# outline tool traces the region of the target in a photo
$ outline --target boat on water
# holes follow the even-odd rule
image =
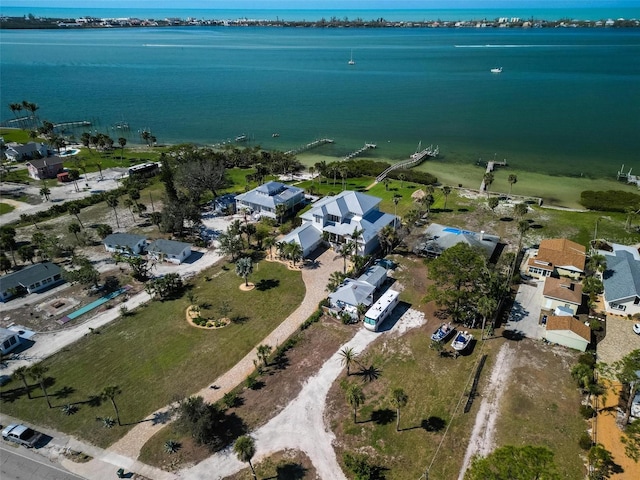
[[[492,73],[502,73],[503,68],[501,67],[495,67],[497,68],[493,68],[489,71]]]
[[[280,134],[276,132],[277,133],[272,133],[272,137],[274,138],[278,138],[280,135]]]
[[[467,348],[473,338],[472,334],[466,331],[462,332],[459,332],[454,339],[451,344],[452,348],[457,351],[462,351]]]
[[[442,323],[438,328],[431,336],[432,341],[440,342],[444,341],[455,331],[450,322],[448,323]]]
[[[351,56],[349,62],[348,60],[348,65],[355,65],[355,61],[353,59],[353,53],[351,49]]]
[[[248,138],[246,134],[243,134],[236,137],[235,138],[235,142],[243,142],[247,141]]]

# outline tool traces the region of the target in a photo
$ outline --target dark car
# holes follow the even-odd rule
[[[5,440],[14,442],[23,445],[28,448],[32,448],[42,436],[42,434],[26,426],[18,424],[9,424],[2,432],[2,438]]]

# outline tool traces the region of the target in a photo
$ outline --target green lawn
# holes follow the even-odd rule
[[[256,266],[250,280],[257,284],[263,279],[268,288],[242,292],[237,288],[244,281],[236,276],[232,265],[227,269],[217,265],[206,273],[212,279],[207,282],[204,275],[195,282],[193,289],[200,303],[210,303],[210,307],[202,310],[202,317],[220,318],[217,309],[224,299],[233,307],[230,316],[239,318],[237,322],[218,330],[201,330],[188,325],[185,319],[186,298],[164,302],[154,302],[142,307],[129,317],[118,319],[100,330],[99,334],[90,334],[42,363],[49,368],[51,383],[48,389],[55,409],[49,410],[38,386],[32,388],[33,400],[28,400],[18,381],[12,381],[0,389],[3,412],[34,423],[55,428],[105,447],[124,435],[134,424],[156,409],[178,398],[182,398],[203,388],[231,367],[278,325],[299,305],[304,295],[304,288],[299,272],[290,271],[279,263],[263,262]],[[107,402],[96,408],[84,402],[107,386],[116,384],[122,388],[122,394],[116,398],[124,426],[105,430],[95,417],[114,415],[111,405]],[[79,403],[79,412],[66,417],[58,408],[67,403]]]
[[[34,140],[30,138],[28,130],[17,129],[11,128],[0,128],[0,134],[4,139],[6,144],[7,143],[15,142],[20,143],[27,143]],[[37,142],[41,139],[36,139]]]
[[[6,203],[0,202],[0,215],[11,212],[12,211],[15,209],[13,206]]]

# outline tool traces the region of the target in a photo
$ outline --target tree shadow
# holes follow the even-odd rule
[[[272,365],[275,369],[279,370],[283,370],[290,366],[290,361],[286,354],[283,351],[283,353],[276,356],[273,360]]]
[[[512,341],[520,341],[524,339],[525,337],[524,333],[518,330],[505,330],[502,335],[505,338]]]
[[[371,421],[377,425],[386,425],[392,423],[396,418],[396,411],[386,408],[380,409],[372,411],[370,422]]]
[[[24,396],[28,392],[22,387],[17,388],[1,392],[0,395],[0,399],[4,402],[8,403],[12,403],[18,400]],[[30,385],[28,390],[31,394],[34,388]]]
[[[75,393],[76,390],[72,387],[68,386],[63,387],[51,395],[55,397],[55,398],[60,399],[68,398],[71,394]]]
[[[460,212],[464,213],[465,212],[469,212],[469,209],[467,208],[458,208],[457,211]]]
[[[540,229],[544,228],[543,225],[537,224],[531,224],[529,228],[532,229]]]
[[[265,480],[300,480],[304,478],[308,470],[301,465],[301,464],[290,462],[283,465],[276,466],[276,475],[274,476],[265,478]]]
[[[266,291],[279,286],[280,282],[280,280],[276,279],[263,279],[261,280],[255,284],[255,288],[259,291]]]
[[[504,216],[506,217],[502,217],[501,216],[500,221],[505,222],[512,222],[514,219],[512,217]]]
[[[266,386],[265,382],[261,380],[256,380],[249,388],[252,390],[256,391],[260,390]]]
[[[430,416],[429,418],[422,420],[421,424],[421,428],[428,432],[438,432],[443,430],[446,426],[446,421],[440,417],[434,416]]]
[[[362,377],[362,382],[371,382],[378,379],[381,375],[382,371],[377,367],[373,365],[368,366],[370,367],[361,366],[359,371],[353,374]]]
[[[231,318],[231,322],[235,324],[242,324],[246,323],[249,319],[249,317],[240,315],[236,315]]]
[[[166,410],[161,412],[155,412],[150,420],[152,425],[167,424],[170,422],[173,416],[173,412],[170,410]]]

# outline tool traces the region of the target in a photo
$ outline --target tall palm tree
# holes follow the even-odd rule
[[[113,386],[108,386],[104,388],[100,395],[101,398],[105,400],[110,400],[114,409],[116,415],[116,419],[119,426],[121,425],[121,421],[119,415],[119,411],[114,398],[122,393],[121,389],[115,385],[111,385]]]
[[[484,174],[483,178],[485,185],[485,189],[488,195],[489,189],[494,180],[494,175],[492,172],[488,172]]]
[[[518,250],[519,251],[520,251],[524,234],[528,231],[530,227],[528,222],[525,220],[521,220],[518,224],[519,239]]]
[[[357,411],[358,407],[362,405],[365,400],[365,396],[360,386],[356,384],[351,384],[347,387],[346,394],[346,399],[349,404],[353,407],[353,419],[354,423],[357,423]]]
[[[276,239],[272,236],[268,236],[268,237],[264,239],[263,244],[265,248],[268,248],[269,252],[269,258],[272,259],[272,250],[273,248],[276,244]]]
[[[257,355],[259,359],[265,367],[268,365],[268,360],[272,350],[271,346],[267,344],[262,344],[257,347]]]
[[[48,395],[45,384],[46,378],[45,376],[49,368],[39,363],[32,366],[28,369],[28,374],[33,380],[38,382],[42,390],[48,404],[49,408],[52,408]]]
[[[250,436],[244,435],[239,437],[234,444],[233,449],[236,454],[238,458],[241,462],[247,462],[249,465],[254,479],[257,480],[256,473],[251,461],[256,452],[255,441]]]
[[[383,253],[386,255],[391,251],[397,239],[397,233],[395,229],[392,225],[387,225],[380,230],[378,234],[379,241],[383,249]]]
[[[403,187],[403,183],[406,179],[406,175],[402,173],[401,172],[398,176],[399,181],[400,179],[401,184],[401,188]]]
[[[490,297],[486,296],[482,296],[478,302],[477,309],[480,314],[483,318],[481,337],[482,340],[484,340],[486,322],[487,318],[491,316],[495,311],[497,304],[496,300]]]
[[[277,204],[275,208],[275,213],[278,219],[278,224],[282,224],[283,217],[285,216],[287,208],[284,204]]]
[[[30,389],[27,380],[27,376],[29,376],[29,368],[26,366],[21,366],[16,369],[11,376],[15,379],[18,379],[22,381],[26,392],[29,399],[31,399]]]
[[[344,347],[339,353],[341,360],[341,364],[345,366],[347,371],[347,376],[351,375],[350,374],[350,367],[355,360],[356,362],[357,354],[352,347]]]
[[[68,232],[73,233],[76,239],[76,242],[79,242],[78,234],[81,230],[81,228],[79,224],[75,222],[72,222],[68,227]]]
[[[80,214],[81,209],[79,205],[75,203],[70,203],[68,207],[67,206],[67,211],[71,214],[75,215],[81,228],[85,228],[84,227],[79,217],[79,212]]]
[[[51,193],[51,190],[45,185],[40,189],[39,194],[45,197],[45,201],[49,201],[49,197]]]
[[[399,431],[400,413],[401,408],[405,407],[408,401],[408,396],[402,388],[397,388],[392,391],[392,396],[391,400],[393,404],[396,408],[396,431]]]
[[[303,255],[303,251],[302,247],[298,242],[292,241],[287,244],[286,249],[286,256],[293,261],[293,266],[295,266],[297,261],[301,260]]]
[[[125,147],[127,143],[127,139],[123,137],[119,137],[118,140],[118,144],[120,145],[121,149],[121,161],[124,157],[124,147]]]
[[[510,186],[509,194],[510,196],[512,192],[512,188],[513,184],[517,183],[517,175],[515,174],[510,174],[508,177],[508,181]]]
[[[358,239],[361,238],[364,232],[364,229],[360,229],[356,226],[350,236],[355,245],[355,249],[354,253],[358,255]],[[364,252],[364,248],[363,246],[363,250]]]
[[[106,201],[107,205],[113,209],[116,220],[117,227],[120,228],[119,226],[119,222],[117,213],[117,209],[119,202],[118,198],[115,194],[111,194],[107,196]]]
[[[442,187],[442,191],[445,198],[444,207],[445,211],[446,210],[448,197],[452,191],[450,186],[446,186],[446,185]]]
[[[347,258],[351,256],[353,253],[355,248],[355,244],[352,242],[347,242],[343,243],[340,249],[339,254],[343,259],[343,273],[346,273],[346,264]]]

